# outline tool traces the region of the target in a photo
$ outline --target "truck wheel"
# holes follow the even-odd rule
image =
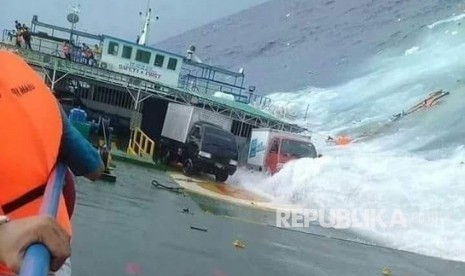
[[[215,176],[215,180],[218,182],[224,182],[226,181],[228,177],[228,173],[224,171],[218,171]]]
[[[170,152],[169,150],[165,150],[167,151],[163,152],[160,158],[161,163],[165,165],[169,165],[170,161]]]
[[[271,168],[270,167],[266,167],[264,171],[264,174],[267,176],[272,176],[273,175],[271,171]]]
[[[187,176],[192,176],[195,172],[195,170],[193,162],[190,158],[188,158],[184,160],[183,165],[183,173]]]

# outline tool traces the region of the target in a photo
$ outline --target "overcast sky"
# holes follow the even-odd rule
[[[150,44],[200,26],[212,21],[251,7],[268,0],[151,0],[150,5],[154,17],[158,15],[159,20],[151,24]],[[145,12],[147,5],[147,0],[78,0],[81,7],[80,20],[76,29],[96,34],[107,34],[134,41],[144,21],[139,15],[140,11]],[[0,30],[14,29],[14,19],[29,25],[34,14],[39,15],[39,21],[69,27],[66,16],[77,1],[63,0],[1,0],[0,17]]]

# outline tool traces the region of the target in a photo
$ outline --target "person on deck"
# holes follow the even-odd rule
[[[95,43],[93,51],[94,55],[94,60],[95,66],[98,66],[98,63],[101,57],[102,51],[100,47],[96,44]]]
[[[29,28],[25,27],[23,30],[22,35],[24,42],[26,50],[27,49],[32,50],[31,44],[32,36],[31,32],[30,32]]]
[[[22,24],[17,21],[19,20],[15,20],[15,27],[16,31],[19,31],[22,25],[20,25]]]
[[[20,28],[17,32],[16,30],[16,34],[15,43],[16,47],[21,48],[23,43],[22,31]]]
[[[71,217],[74,207],[75,193],[72,172],[77,176],[84,176],[91,180],[96,180],[104,170],[103,163],[97,152],[88,141],[83,138],[77,130],[72,127],[64,112],[52,93],[39,76],[22,58],[12,52],[0,51],[0,129],[2,140],[0,146],[0,275],[14,275],[19,271],[25,251],[32,243],[41,242],[52,252],[50,268],[57,276],[71,275],[70,261]],[[63,161],[69,168],[56,219],[38,215],[48,177],[57,161]]]
[[[62,51],[65,58],[65,59],[70,60],[71,60],[71,49],[69,43],[65,41],[62,47]]]

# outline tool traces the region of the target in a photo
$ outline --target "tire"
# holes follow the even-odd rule
[[[195,168],[192,159],[188,158],[184,160],[183,165],[183,171],[184,175],[189,176],[191,176],[195,174]]]
[[[171,158],[170,152],[171,151],[167,150],[161,154],[160,158],[160,162],[164,165],[169,165],[170,163],[170,156]]]
[[[229,175],[228,174],[226,171],[218,171],[215,175],[215,180],[218,182],[225,182],[228,178]]]
[[[268,167],[266,167],[264,171],[263,171],[266,176],[271,177],[273,175],[270,168]]]

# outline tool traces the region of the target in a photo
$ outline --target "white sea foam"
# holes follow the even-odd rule
[[[462,110],[465,105],[464,69],[465,51],[465,40],[434,30],[437,25],[452,23],[465,17],[465,13],[430,24],[431,31],[411,54],[379,57],[370,64],[373,69],[369,74],[336,87],[322,88],[309,87],[300,91],[272,94],[274,113],[309,128],[318,149],[325,156],[317,159],[303,159],[286,164],[281,172],[269,178],[240,171],[233,179],[248,188],[258,190],[272,196],[276,201],[289,203],[293,202],[313,208],[383,208],[393,210],[400,207],[410,221],[407,228],[378,231],[374,229],[357,229],[362,235],[368,236],[388,246],[433,256],[465,261],[465,221],[461,218],[465,212],[465,165],[461,162],[465,161],[465,115]],[[390,125],[389,116],[401,112],[424,98],[428,92],[443,89],[451,92],[439,105],[410,115]],[[345,147],[327,146],[323,140],[328,135],[349,134],[355,138],[366,132],[373,133],[372,137]]]

